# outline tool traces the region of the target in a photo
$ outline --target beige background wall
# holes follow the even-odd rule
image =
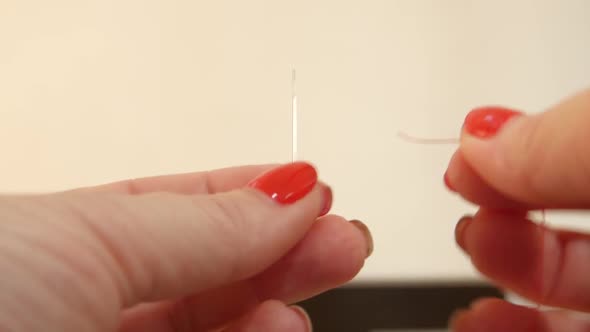
[[[199,170],[242,164],[290,160],[290,69],[297,67],[302,129],[302,157],[316,163],[323,177],[335,188],[335,212],[366,221],[374,231],[376,251],[358,281],[397,281],[423,279],[471,279],[477,276],[453,242],[453,225],[462,214],[474,210],[444,189],[441,179],[453,146],[416,146],[399,141],[395,132],[401,129],[420,136],[455,137],[469,108],[483,104],[498,102],[536,112],[577,90],[590,85],[590,2],[584,0],[568,1],[369,0],[235,1],[0,0],[0,187],[2,191],[50,191],[133,177]],[[579,225],[580,215],[552,217],[551,222]]]

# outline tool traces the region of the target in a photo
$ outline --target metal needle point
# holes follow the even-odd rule
[[[295,162],[298,158],[298,119],[299,115],[298,112],[297,97],[295,88],[296,78],[296,73],[295,69],[292,69],[292,79],[291,83],[292,101],[292,161]]]

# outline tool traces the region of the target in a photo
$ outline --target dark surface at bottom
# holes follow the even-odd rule
[[[374,330],[421,329],[446,329],[451,314],[458,309],[467,308],[473,300],[484,297],[492,297],[503,298],[502,292],[494,288],[486,286],[458,285],[427,285],[423,286],[360,287],[349,287],[336,289],[325,293],[312,299],[299,303],[310,314],[314,327],[314,332],[369,332]]]

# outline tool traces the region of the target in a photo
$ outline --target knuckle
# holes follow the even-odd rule
[[[132,299],[136,298],[138,293],[143,289],[148,289],[150,280],[143,278],[148,274],[142,273],[140,261],[143,258],[139,255],[131,255],[130,252],[141,252],[133,249],[138,246],[136,239],[141,238],[144,233],[141,228],[141,223],[134,221],[139,217],[124,207],[117,197],[109,195],[93,195],[88,197],[84,196],[67,197],[63,203],[68,214],[74,222],[74,226],[80,230],[80,236],[77,248],[87,248],[87,253],[81,257],[95,264],[95,270],[104,271],[109,280],[108,284],[121,302],[120,305],[125,305]],[[88,204],[88,199],[92,199],[92,204]]]
[[[2,207],[0,213],[8,219],[16,221],[16,225],[3,234],[10,233],[13,245],[37,253],[24,258],[29,262],[25,264],[20,263],[27,277],[22,277],[23,282],[32,282],[47,288],[48,292],[57,300],[54,304],[78,315],[79,322],[86,321],[95,325],[105,327],[116,318],[116,310],[111,310],[119,305],[117,295],[111,285],[111,279],[104,270],[96,253],[88,242],[88,238],[70,215],[73,208],[57,195],[13,199]],[[67,285],[69,291],[66,297],[59,293],[60,285]],[[4,256],[3,260],[20,259],[24,257]],[[96,306],[101,302],[109,307]]]
[[[267,218],[264,214],[264,209],[252,209],[251,207],[259,204],[251,198],[241,193],[231,192],[233,193],[209,195],[204,198],[200,198],[197,204],[199,208],[204,215],[205,229],[211,233],[210,239],[215,239],[216,244],[210,244],[213,249],[212,255],[217,255],[225,261],[232,262],[223,266],[229,269],[221,274],[225,276],[235,276],[244,274],[241,263],[244,259],[255,247],[258,241],[259,225],[264,224],[261,220]]]
[[[529,197],[533,197],[537,198],[545,192],[546,180],[545,175],[547,162],[550,162],[550,156],[547,139],[544,135],[544,117],[540,116],[532,116],[529,121],[524,121],[520,123],[520,128],[514,132],[518,132],[517,136],[511,137],[503,143],[508,145],[506,150],[512,151],[508,158],[505,166],[507,171],[512,173],[511,179],[518,180],[520,188]]]
[[[590,139],[590,134],[585,125],[581,126],[579,116],[563,116],[558,112],[550,112],[530,116],[526,121],[522,121],[511,136],[506,138],[503,142],[505,150],[511,152],[506,158],[504,168],[511,174],[510,178],[518,184],[520,194],[536,201],[560,201],[565,198],[558,196],[560,192],[566,191],[575,192],[584,192],[590,183],[590,156],[587,152],[587,143]],[[555,187],[563,190],[555,191]]]
[[[203,200],[199,200],[197,204],[200,214],[204,216],[199,222],[204,225],[203,230],[209,234],[208,238],[222,242],[222,246],[211,244],[210,246],[214,248],[218,251],[228,250],[236,246],[240,246],[245,239],[242,235],[246,233],[246,219],[234,202],[222,199],[213,194]],[[233,256],[225,252],[218,252],[217,254],[227,257]]]
[[[203,204],[206,208],[207,214],[215,224],[225,230],[229,235],[233,233],[239,233],[246,228],[247,218],[244,210],[236,200],[226,199],[218,195],[211,195],[208,204]]]
[[[217,195],[210,195],[205,203],[201,204],[208,218],[211,228],[219,232],[220,238],[236,244],[243,242],[246,238],[243,236],[247,233],[249,226],[249,219],[245,210],[240,203],[233,199],[227,199],[224,197]]]
[[[249,239],[244,235],[249,234],[260,224],[260,220],[265,218],[265,209],[255,208],[251,208],[260,205],[254,199],[240,192],[233,192],[233,193],[213,195],[208,196],[205,201],[201,205],[212,223],[212,227],[216,228],[228,237],[238,241],[243,241]]]

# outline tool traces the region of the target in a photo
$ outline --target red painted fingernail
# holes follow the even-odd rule
[[[247,185],[261,191],[277,202],[283,204],[288,204],[293,203],[306,196],[314,187],[318,180],[318,176],[314,167],[307,163],[303,162],[296,162],[277,167],[265,173],[253,180]]]
[[[331,209],[333,201],[333,195],[332,191],[330,187],[326,186],[323,191],[323,207],[320,216],[325,216]]]
[[[445,184],[448,189],[454,192],[456,192],[456,190],[452,185],[449,179],[448,175],[449,174],[445,172],[444,177],[443,179]]]
[[[471,221],[473,217],[471,216],[466,215],[460,219],[455,228],[455,239],[460,248],[466,252],[467,252],[467,249],[465,243],[464,234],[465,236],[465,231],[467,227]]]
[[[513,117],[523,113],[516,111],[500,107],[483,107],[472,110],[466,117],[464,123],[464,129],[471,135],[481,138],[486,138],[494,136],[507,121]]]

